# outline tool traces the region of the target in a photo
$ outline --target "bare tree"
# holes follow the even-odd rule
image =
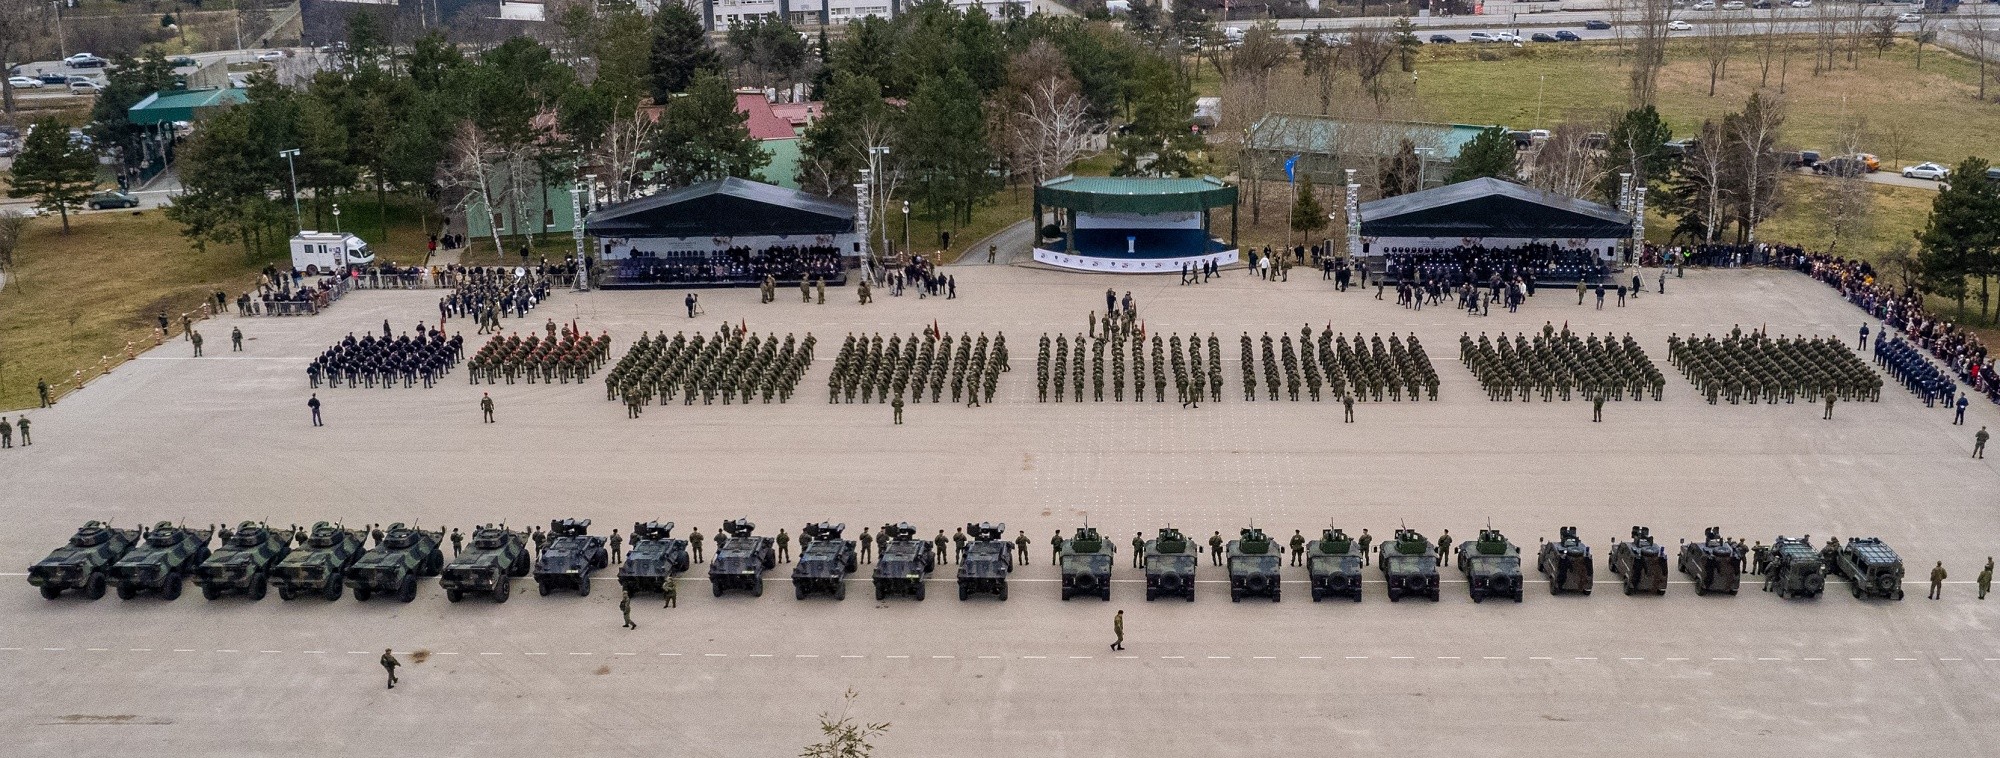
[[[1976,61],[1979,70],[1978,95],[1981,102],[1985,102],[1987,98],[1988,66],[1996,45],[1991,36],[1991,31],[1984,15],[1973,14],[1963,18],[1961,30],[1966,38],[1967,51]],[[1917,65],[1921,68],[1921,54],[1923,45],[1933,35],[1920,24],[1917,31],[1918,41]]]
[[[1730,168],[1733,162],[1722,127],[1712,121],[1704,121],[1694,141],[1680,163],[1680,173],[1693,180],[1700,193],[1696,200],[1702,209],[1704,242],[1715,243],[1725,223],[1725,209],[1729,200]]]
[[[1779,160],[1776,149],[1777,136],[1785,120],[1785,108],[1781,98],[1752,95],[1744,110],[1727,121],[1730,142],[1736,147],[1736,170],[1743,173],[1741,198],[1744,241],[1754,243],[1758,223],[1777,209]]]
[[[0,272],[13,273],[15,269],[14,256],[29,218],[20,212],[10,209],[0,210]]]
[[[1768,87],[1772,65],[1776,58],[1779,44],[1784,35],[1780,33],[1779,14],[1772,13],[1766,15],[1763,23],[1758,30],[1757,49],[1760,68],[1760,89]]]
[[[1726,67],[1735,45],[1737,32],[1733,15],[1721,13],[1703,28],[1702,47],[1708,65],[1709,79],[1708,96],[1712,97],[1716,94],[1718,81],[1726,77]]]
[[[1357,28],[1350,34],[1348,46],[1355,70],[1359,76],[1362,87],[1378,105],[1388,100],[1389,88],[1381,77],[1398,59],[1399,51],[1394,34],[1390,29],[1378,24],[1369,24]]]
[[[0,0],[0,61],[13,62],[18,52],[25,50],[27,43],[42,34],[45,21],[43,16],[51,4],[38,0]],[[4,112],[12,114],[15,110],[14,89],[11,84],[0,82],[0,106],[4,106]]]
[[[1657,91],[1659,73],[1666,63],[1666,51],[1672,7],[1669,0],[1635,0],[1633,19],[1634,50],[1630,78],[1630,105],[1636,108],[1654,104]]]
[[[638,185],[644,167],[641,157],[657,128],[657,121],[646,109],[635,104],[625,113],[614,115],[589,159],[606,178],[608,201],[613,203],[622,202],[638,196],[641,189]]]
[[[465,210],[477,205],[484,208],[496,255],[504,251],[499,234],[500,224],[495,222],[500,198],[495,190],[504,191],[504,187],[497,187],[494,166],[490,163],[500,152],[477,126],[468,120],[459,126],[448,145],[448,159],[439,167],[438,182],[441,187],[459,194],[454,209]]]
[[[1842,238],[1864,234],[1870,223],[1870,211],[1872,207],[1870,183],[1862,172],[1836,172],[1829,175],[1825,196],[1819,204],[1823,226],[1829,237],[1825,252],[1833,254]],[[1863,152],[1864,146],[1865,118],[1857,117],[1842,125],[1837,143],[1843,156]]]
[[[1273,72],[1288,63],[1291,49],[1280,36],[1274,24],[1267,22],[1252,27],[1244,34],[1243,42],[1228,55],[1228,66],[1231,76],[1249,83],[1257,100],[1256,107],[1261,112],[1268,102],[1269,87]]]
[[[1869,42],[1875,49],[1879,60],[1888,49],[1894,46],[1897,32],[1897,23],[1894,16],[1886,14],[1873,16],[1868,22],[1869,26]]]
[[[1077,83],[1065,72],[1032,84],[1021,95],[1010,117],[1015,123],[1015,153],[1023,158],[1036,182],[1060,175],[1078,160],[1089,153],[1102,126],[1089,117],[1087,103],[1080,93]]]
[[[1565,121],[1552,128],[1550,137],[1537,148],[1528,162],[1528,177],[1530,185],[1571,197],[1581,197],[1597,185],[1605,176],[1604,153],[1590,136],[1599,129],[1596,125],[1579,121]]]
[[[1323,115],[1330,113],[1340,76],[1348,62],[1346,54],[1349,48],[1346,42],[1338,36],[1314,32],[1298,41],[1303,75],[1310,79],[1319,102],[1319,113]]]
[[[1840,50],[1842,10],[1836,8],[1833,2],[1821,2],[1814,5],[1810,28],[1813,39],[1815,52],[1813,70],[1814,77],[1836,66]]]

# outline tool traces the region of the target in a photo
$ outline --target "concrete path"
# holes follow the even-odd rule
[[[993,264],[1005,265],[1031,262],[1034,237],[1031,221],[1023,219],[975,243],[953,265],[988,265],[986,251],[989,245],[998,248]]]

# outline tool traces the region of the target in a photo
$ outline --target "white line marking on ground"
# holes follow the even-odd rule
[[[1390,656],[1390,659],[1395,660],[1413,660],[1415,656]]]
[[[1873,661],[1873,658],[1849,658],[1848,660],[1852,662],[1856,662]]]
[[[931,658],[934,659],[955,659],[956,656],[950,655],[932,655]]]
[[[1298,656],[1299,659],[1304,660],[1317,660],[1321,659],[1321,656]]]
[[[281,653],[284,651],[276,650],[260,650],[259,653],[262,654],[276,654]]]
[[[1762,661],[1780,661],[1784,659],[1773,657],[1759,657],[1755,660]]]
[[[892,659],[908,659],[911,657],[908,655],[886,655],[885,658]]]
[[[1902,658],[1894,658],[1891,660],[1898,661],[1917,661],[1917,658]]]
[[[1528,659],[1531,660],[1552,660],[1552,657],[1540,656],[1533,656]]]
[[[241,651],[234,649],[218,649],[213,652],[220,653],[236,653]]]
[[[549,654],[545,652],[529,652],[524,655],[533,656],[545,656]]]
[[[1709,660],[1714,661],[1733,661],[1737,659],[1731,657],[1714,657]]]
[[[1643,657],[1621,657],[1620,660],[1623,661],[1643,661],[1647,659]]]
[[[1807,657],[1802,659],[1804,661],[1826,661],[1826,658],[1811,657]]]
[[[1138,659],[1138,656],[1116,656],[1115,658],[1122,660],[1129,659]]]
[[[192,649],[174,649],[173,652],[196,652],[196,650]],[[357,650],[353,652],[358,652]]]
[[[1231,656],[1206,656],[1207,659],[1214,660],[1227,660],[1231,658]]]
[[[127,652],[152,652],[152,649],[130,648]],[[308,652],[319,652],[317,651],[305,651]]]
[[[1275,659],[1277,656],[1252,656],[1252,659]]]
[[[1174,659],[1176,660],[1185,658],[1185,656],[1161,656],[1162,659]]]

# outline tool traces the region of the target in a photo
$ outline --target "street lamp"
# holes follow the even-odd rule
[[[1425,174],[1430,154],[1436,152],[1437,148],[1425,147],[1417,147],[1412,150],[1419,156],[1420,161],[1419,172],[1419,182],[1418,191],[1425,189]]]
[[[300,153],[299,149],[294,148],[279,151],[279,155],[287,159],[291,180],[291,188],[295,209],[295,225],[303,232],[302,221],[302,215],[297,186],[296,177],[295,159]]]
[[[1546,74],[1542,74],[1539,78],[1537,97],[1537,117],[1535,127],[1540,129],[1543,125],[1542,117],[1543,109],[1543,93],[1545,89],[1546,78]]]
[[[336,223],[336,231],[337,235],[341,231],[340,220],[341,210],[337,202],[332,205],[332,215]]]
[[[910,234],[910,211],[911,209],[909,200],[902,201],[902,213],[904,221],[905,233],[905,246],[904,251],[905,255],[911,255]]]
[[[66,37],[63,31],[62,20],[62,4],[61,0],[55,0],[50,3],[54,12],[59,40],[59,51],[65,59],[68,56],[66,44]]]
[[[592,192],[594,202],[594,189],[590,189],[596,181],[596,175],[586,175],[580,185],[573,185],[571,192],[572,198],[573,236],[576,248],[575,259],[575,289],[580,292],[588,290],[585,242],[586,212],[581,200],[582,193],[587,191]]]

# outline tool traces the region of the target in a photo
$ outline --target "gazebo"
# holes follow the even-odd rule
[[[1038,224],[1045,205],[1060,209],[1054,235],[1038,233],[1033,256],[1037,262],[1069,269],[1119,273],[1159,273],[1212,263],[1223,265],[1237,262],[1237,188],[1213,177],[1188,178],[1064,177],[1041,183],[1034,192],[1034,213]],[[1230,208],[1230,230],[1227,242],[1212,237],[1211,209]]]

